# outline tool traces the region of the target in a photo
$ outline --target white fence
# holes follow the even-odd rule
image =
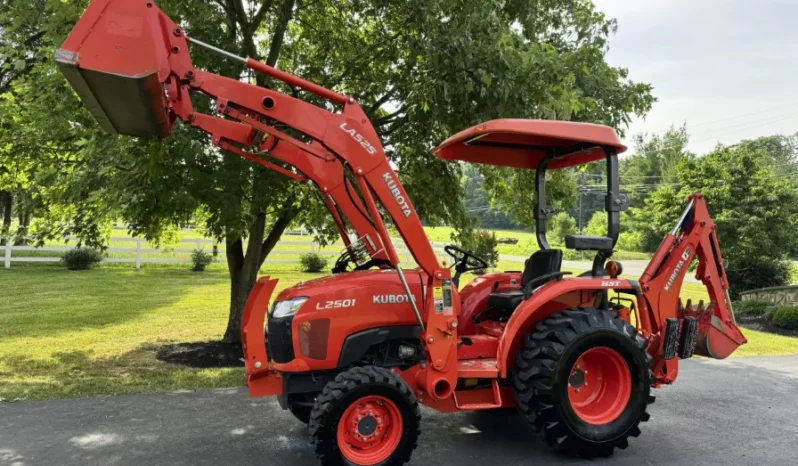
[[[225,262],[224,245],[208,239],[187,239],[181,240],[177,248],[167,248],[159,249],[146,247],[146,242],[139,238],[130,238],[120,237],[111,239],[111,243],[135,243],[128,247],[111,247],[105,251],[110,254],[119,253],[135,254],[135,257],[107,257],[102,260],[106,263],[128,263],[135,264],[136,269],[140,269],[142,264],[189,264],[193,262],[189,259],[175,258],[157,258],[145,257],[146,254],[192,253],[196,249],[200,249],[210,252],[215,246],[218,253],[215,262]],[[289,259],[279,259],[280,256],[298,256],[304,253],[314,252],[324,256],[338,257],[343,249],[343,243],[337,243],[322,249],[318,243],[305,241],[280,241],[270,255],[265,264],[296,264],[300,260],[296,257]],[[72,250],[74,246],[46,246],[42,247],[22,246],[12,246],[12,241],[7,241],[6,245],[2,247],[3,252],[2,261],[6,269],[11,268],[11,263],[36,262],[59,262],[62,258],[55,256],[48,257],[24,255],[14,255],[14,252],[66,252]],[[394,245],[404,265],[412,267],[415,263],[409,250],[401,240],[394,240]],[[446,243],[433,243],[435,254],[441,258],[448,257],[443,249]],[[192,248],[179,248],[185,244],[191,244]],[[292,250],[284,250],[283,247],[292,247]]]

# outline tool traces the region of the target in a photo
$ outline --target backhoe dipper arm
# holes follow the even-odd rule
[[[645,312],[641,312],[642,328],[651,329],[653,347],[649,349],[655,358],[655,367],[665,367],[663,381],[668,383],[674,379],[677,371],[675,361],[663,361],[660,357],[666,319],[671,318],[697,317],[699,324],[695,352],[700,355],[720,359],[725,358],[746,340],[736,325],[728,292],[728,282],[716,234],[716,227],[709,214],[704,197],[700,194],[693,194],[681,218],[671,233],[666,236],[639,281],[643,293]],[[709,292],[710,304],[705,308],[702,303],[695,308],[688,302],[687,307],[682,306],[679,297],[684,278],[696,254],[699,258],[695,277],[703,282]]]

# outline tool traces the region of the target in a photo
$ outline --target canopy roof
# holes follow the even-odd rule
[[[590,163],[605,158],[604,147],[611,147],[619,154],[628,149],[621,142],[615,130],[606,126],[584,123],[543,120],[509,119],[499,119],[486,122],[460,132],[443,142],[434,152],[437,157],[450,160],[461,160],[467,162],[527,169],[535,169],[544,158],[552,154],[557,156],[549,163],[548,168],[555,169]]]

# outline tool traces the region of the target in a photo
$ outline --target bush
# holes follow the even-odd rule
[[[192,253],[192,259],[193,265],[191,270],[197,272],[202,272],[213,262],[213,258],[212,254],[204,252],[204,251],[199,249],[195,249]]]
[[[791,262],[785,261],[751,258],[727,257],[729,264],[726,270],[730,286],[729,290],[732,298],[738,298],[740,293],[747,290],[788,285],[791,281]]]
[[[103,257],[102,253],[98,250],[87,248],[81,248],[79,247],[64,254],[61,261],[68,270],[87,270],[93,268],[98,263],[102,261]]]
[[[564,244],[565,237],[569,235],[576,235],[578,232],[575,220],[566,213],[564,212],[559,212],[548,221],[547,229],[549,234],[547,236],[552,244]]]
[[[499,261],[498,242],[495,233],[485,230],[476,231],[472,230],[465,230],[456,234],[452,234],[452,239],[463,249],[471,252],[476,256],[486,261],[490,267],[495,267]],[[478,270],[474,273],[481,274],[486,272],[485,270]]]
[[[778,307],[775,303],[768,301],[749,300],[745,301],[738,301],[733,304],[734,313],[738,316],[761,316],[769,318]]]
[[[583,234],[586,236],[597,236],[602,237],[607,236],[608,232],[607,233],[608,220],[607,213],[603,211],[596,211],[583,229]]]
[[[772,316],[771,322],[776,326],[785,329],[794,330],[798,330],[798,306],[787,306],[776,309]]]
[[[300,262],[302,266],[302,271],[310,273],[318,273],[325,269],[328,264],[328,260],[324,257],[316,253],[307,253],[300,256]]]

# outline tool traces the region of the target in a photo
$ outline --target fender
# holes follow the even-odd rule
[[[267,277],[259,278],[248,298],[242,318],[242,336],[244,359],[246,370],[246,379],[250,394],[252,397],[278,395],[282,393],[282,380],[280,374],[271,368],[267,357],[265,333],[265,319],[270,299],[276,287],[278,280]]]
[[[507,323],[504,333],[499,342],[497,357],[497,364],[501,378],[506,378],[509,370],[513,367],[517,350],[524,335],[536,324],[555,312],[570,308],[581,306],[592,306],[595,298],[596,292],[611,289],[622,291],[636,291],[636,285],[629,280],[624,279],[594,278],[573,278],[565,280],[550,282],[537,290],[530,299],[523,301],[515,311]]]

